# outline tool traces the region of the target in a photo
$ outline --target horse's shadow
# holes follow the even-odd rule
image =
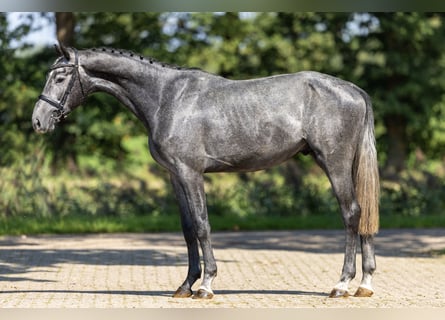
[[[40,294],[46,293],[61,294],[91,294],[95,295],[99,294],[110,295],[124,295],[160,297],[172,297],[174,291],[158,290],[143,291],[125,290],[66,290],[48,289],[46,290],[37,289],[33,290],[4,290],[0,291],[1,294],[41,293]],[[215,294],[222,297],[224,296],[239,295],[281,295],[304,296],[317,296],[326,297],[329,295],[324,292],[304,291],[296,290],[238,290],[215,290]]]
[[[26,248],[21,249],[16,246],[9,248],[2,248],[0,254],[0,281],[11,281],[52,282],[52,280],[36,279],[25,276],[36,268],[44,269],[48,273],[55,272],[57,265],[64,264],[103,265],[119,265],[142,266],[176,266],[187,265],[187,255],[185,251],[181,253],[152,249],[119,250],[119,249],[59,249],[43,249],[39,250]]]
[[[169,266],[187,266],[187,254],[183,238],[179,233],[169,234],[151,234],[135,236],[138,240],[149,244],[149,248],[121,249],[71,249],[66,247],[47,249],[39,249],[36,241],[24,241],[18,238],[5,238],[0,240],[0,282],[11,281],[51,282],[53,280],[37,279],[27,276],[35,268],[43,269],[47,272],[53,272],[58,265],[66,263],[89,265]],[[214,233],[213,242],[215,250],[234,249],[240,249],[252,251],[260,250],[305,252],[321,254],[343,253],[344,241],[344,232],[340,230],[323,231],[247,232],[224,232]],[[392,231],[382,230],[376,238],[376,252],[378,256],[407,258],[411,257],[428,256],[429,247],[425,239],[433,237],[436,241],[445,242],[444,229],[433,230],[404,230]],[[165,249],[167,247],[184,247],[181,251]],[[236,292],[241,294],[245,291],[227,291],[221,291],[228,294]],[[244,292],[252,294],[262,292],[253,290]],[[55,236],[54,241],[64,241]],[[77,236],[78,241],[82,241],[82,236]],[[233,262],[219,259],[218,262]],[[295,294],[306,294],[303,292],[295,292]],[[288,291],[277,291],[283,293]]]

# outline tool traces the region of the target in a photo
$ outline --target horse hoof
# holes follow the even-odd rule
[[[189,289],[185,289],[181,287],[179,287],[173,295],[173,298],[187,298],[192,296],[193,294],[191,290]]]
[[[373,291],[362,287],[359,287],[355,293],[354,296],[357,297],[371,297],[373,295]]]
[[[203,289],[199,289],[193,296],[193,299],[212,299],[214,295],[212,292],[207,291]]]
[[[345,298],[349,297],[349,295],[348,291],[334,288],[331,292],[329,296],[331,298]]]

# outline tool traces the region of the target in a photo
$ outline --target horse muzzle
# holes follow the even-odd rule
[[[55,127],[55,123],[54,122],[45,125],[45,123],[41,121],[38,117],[37,117],[32,120],[33,127],[36,132],[42,134],[53,131]]]
[[[53,115],[59,111],[52,107],[43,107],[38,101],[37,103],[32,116],[32,125],[35,131],[42,134],[49,132],[51,132],[55,129],[55,125],[58,121],[59,117]]]

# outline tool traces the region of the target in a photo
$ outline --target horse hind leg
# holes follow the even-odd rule
[[[345,297],[349,296],[348,286],[350,282],[356,275],[356,261],[357,241],[359,237],[360,207],[356,198],[354,190],[352,177],[349,170],[341,170],[333,171],[332,168],[328,175],[330,178],[333,189],[341,208],[342,216],[345,229],[345,251],[344,262],[340,280],[334,287],[329,296],[332,297]],[[371,284],[373,274],[376,268],[373,235],[360,235],[361,248],[362,252],[362,270],[363,274],[361,283],[354,295],[356,297],[368,297],[372,296],[374,291]]]
[[[356,257],[358,234],[358,230],[360,218],[360,208],[355,196],[354,187],[352,176],[352,163],[353,159],[348,155],[340,156],[330,155],[331,161],[327,161],[325,157],[323,157],[321,152],[314,152],[313,155],[316,161],[325,172],[329,179],[335,195],[340,206],[343,221],[345,228],[345,251],[343,267],[339,282],[334,287],[330,293],[329,297],[349,297],[348,287],[350,282],[356,275]]]
[[[376,269],[375,255],[374,250],[374,240],[372,235],[361,235],[360,238],[361,242],[362,258],[362,268],[363,274],[360,286],[355,293],[354,296],[359,297],[369,297],[373,295],[374,291],[371,284],[373,274]]]
[[[343,267],[339,282],[333,288],[329,296],[332,297],[348,297],[349,295],[348,287],[350,282],[356,276],[356,253],[358,234],[358,229],[360,214],[360,209],[355,199],[350,195],[346,196],[346,195],[336,191],[338,200],[341,204],[341,208],[343,220],[345,227],[345,251]]]

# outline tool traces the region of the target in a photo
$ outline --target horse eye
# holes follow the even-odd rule
[[[60,83],[64,81],[65,79],[65,77],[56,77],[55,80],[56,83]]]

